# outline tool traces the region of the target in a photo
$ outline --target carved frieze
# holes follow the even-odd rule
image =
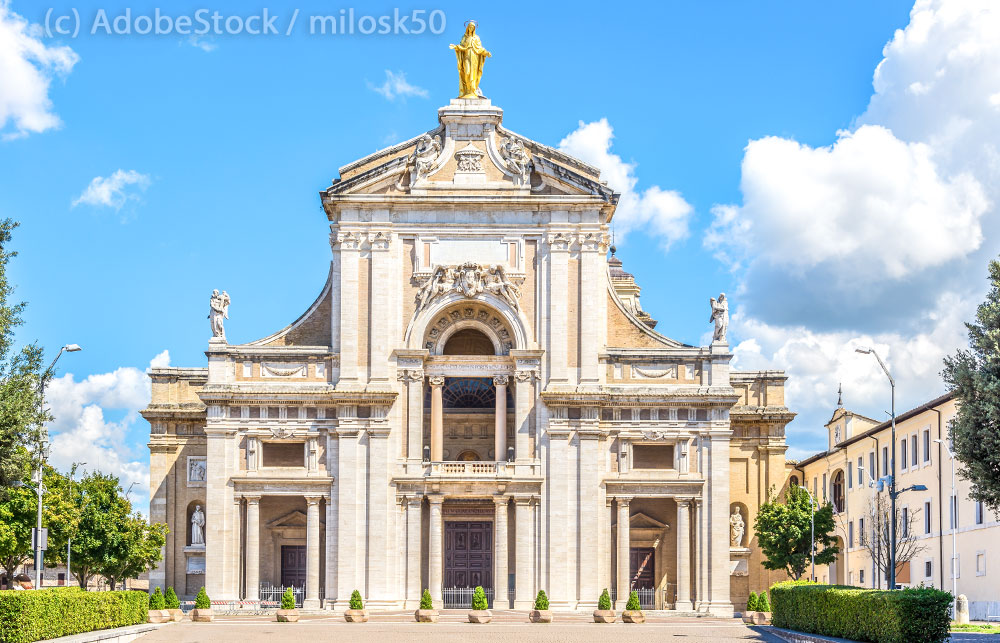
[[[431,275],[417,293],[417,311],[422,310],[439,297],[454,292],[460,292],[464,297],[472,298],[482,293],[490,293],[501,298],[517,310],[519,306],[520,290],[501,265],[486,265],[470,262],[459,265],[441,265],[436,267]]]
[[[483,163],[484,151],[480,150],[470,142],[462,149],[455,152],[455,156],[457,161],[457,174],[479,173],[484,173]]]
[[[273,363],[261,362],[261,377],[278,377],[282,378],[295,377],[306,377],[307,373],[307,365],[304,363]]]

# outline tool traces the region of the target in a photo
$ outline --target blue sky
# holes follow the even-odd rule
[[[21,220],[11,278],[29,305],[21,338],[53,350],[70,341],[86,350],[61,358],[60,379],[51,387],[57,464],[86,460],[144,484],[148,425],[134,414],[146,402],[144,371],[151,363],[202,366],[208,334],[206,299],[213,288],[227,289],[233,300],[226,332],[234,343],[258,338],[290,322],[310,304],[325,279],[329,259],[328,230],[317,195],[347,162],[435,126],[437,109],[456,93],[455,62],[447,44],[459,40],[464,20],[475,17],[484,44],[495,56],[486,65],[482,90],[505,111],[505,124],[530,138],[589,156],[636,197],[617,225],[619,255],[642,287],[642,302],[665,334],[693,344],[705,341],[708,297],[726,290],[734,304],[733,338],[737,367],[788,369],[790,406],[801,415],[788,429],[794,456],[825,447],[822,430],[843,379],[847,406],[877,418],[888,392],[874,364],[852,353],[854,343],[875,343],[899,373],[901,406],[915,405],[940,392],[940,357],[964,342],[961,325],[985,290],[985,261],[997,254],[999,235],[992,228],[1000,90],[994,12],[988,2],[900,1],[575,3],[572,11],[546,3],[407,4],[399,12],[440,9],[447,21],[441,35],[310,35],[308,15],[338,14],[343,5],[306,1],[271,10],[281,35],[112,35],[87,33],[101,9],[112,19],[130,7],[133,16],[152,15],[155,4],[34,3],[0,2],[0,216]],[[82,24],[79,36],[46,37],[43,27],[76,8]],[[220,2],[207,7],[226,16],[258,13],[263,5]],[[178,1],[163,12],[189,16],[204,6]],[[368,3],[355,14],[392,15],[394,6]],[[283,34],[296,7],[300,12],[291,36]]]

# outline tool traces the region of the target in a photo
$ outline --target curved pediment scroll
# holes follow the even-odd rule
[[[455,292],[461,293],[465,297],[472,298],[481,293],[490,293],[505,300],[514,310],[519,308],[520,289],[507,274],[502,265],[485,265],[472,262],[467,262],[460,265],[441,265],[436,267],[430,276],[417,293],[417,312],[424,309],[439,297]]]

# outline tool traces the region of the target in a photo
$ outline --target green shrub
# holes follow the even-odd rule
[[[165,596],[165,609],[180,609],[180,602],[173,588],[168,586]]]
[[[625,609],[631,611],[637,611],[641,610],[640,604],[637,591],[633,590],[630,593]]]
[[[767,591],[762,591],[757,598],[757,607],[756,611],[765,612],[771,612],[771,606],[769,600]]]
[[[146,623],[148,616],[149,594],[139,591],[87,592],[75,587],[32,591],[0,591],[0,641],[7,643],[24,643],[93,631]]]
[[[166,609],[164,597],[161,591],[160,587],[156,587],[154,593],[149,598],[149,610],[161,610]]]
[[[546,594],[544,590],[539,590],[535,600],[534,607],[535,610],[543,611],[549,609],[549,601]]]
[[[292,587],[288,587],[283,594],[281,600],[281,610],[291,610],[296,608],[296,604],[294,595]]]
[[[801,581],[776,583],[771,589],[772,604],[772,623],[776,626],[812,633],[874,643],[939,643],[947,640],[949,636],[951,593],[929,588],[911,588],[897,591],[867,590],[852,587],[823,585]]]
[[[196,597],[195,602],[195,608],[200,610],[203,609],[211,609],[211,602],[209,596],[208,596],[204,586],[202,586],[199,591]]]
[[[612,609],[610,596],[607,588],[605,588],[600,596],[598,603],[598,609],[601,610],[607,611]]]
[[[478,585],[474,590],[471,606],[472,610],[482,611],[488,609],[488,604],[483,587]]]
[[[349,608],[353,610],[359,610],[364,609],[362,598],[358,590],[354,590],[351,595],[349,603]]]
[[[420,604],[420,609],[428,610],[433,609],[433,604],[431,596],[428,589],[424,589],[421,597]]]
[[[746,611],[751,612],[758,611],[758,597],[755,592],[751,591],[748,598],[747,602]]]

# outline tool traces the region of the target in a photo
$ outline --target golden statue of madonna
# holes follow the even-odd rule
[[[460,99],[472,99],[484,97],[479,87],[485,59],[493,55],[482,46],[479,36],[475,34],[477,23],[470,19],[467,23],[464,35],[459,45],[452,44],[448,46],[456,52],[460,86]]]

